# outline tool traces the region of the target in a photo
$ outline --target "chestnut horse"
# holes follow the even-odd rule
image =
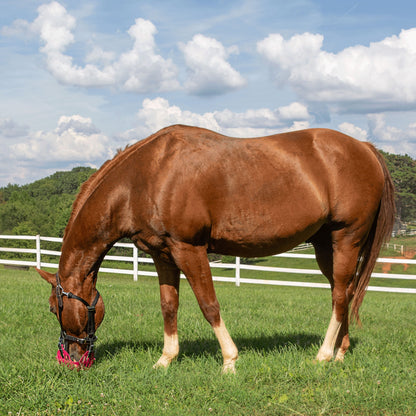
[[[104,165],[83,185],[74,205],[64,236],[58,274],[38,271],[54,288],[49,301],[52,312],[60,310],[59,319],[73,360],[78,360],[85,353],[89,319],[86,306],[96,303],[95,330],[104,318],[104,304],[96,289],[97,274],[104,256],[117,240],[128,236],[140,250],[152,255],[158,273],[164,328],[164,346],[162,355],[155,365],[167,367],[179,352],[177,325],[180,271],[184,273],[192,288],[204,316],[211,325],[219,342],[223,357],[223,371],[234,372],[238,351],[222,320],[207,256],[208,252],[245,257],[266,256],[286,251],[305,241],[313,243],[320,269],[330,282],[332,293],[332,314],[326,335],[317,355],[319,361],[335,359],[342,360],[349,346],[349,304],[352,299],[351,314],[356,318],[382,243],[391,236],[395,213],[393,184],[382,156],[371,144],[358,141],[341,133],[326,129],[312,129],[258,138],[242,139],[227,137],[202,128],[176,125],[166,128],[126,149]],[[66,296],[70,290],[76,297],[84,303]]]

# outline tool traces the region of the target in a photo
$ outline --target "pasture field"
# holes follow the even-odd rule
[[[140,278],[137,283],[127,276],[100,274],[97,286],[103,296],[106,307],[106,317],[97,334],[96,362],[90,370],[77,372],[58,365],[55,359],[60,326],[49,310],[50,286],[34,272],[0,269],[0,415],[251,415],[416,415],[416,295],[367,293],[361,310],[362,328],[353,325],[351,329],[352,346],[343,363],[315,363],[314,359],[329,323],[331,304],[329,290],[243,285],[238,288],[229,283],[215,283],[225,322],[240,351],[236,375],[221,375],[222,358],[219,347],[210,327],[203,317],[188,283],[181,280],[181,302],[179,313],[180,356],[168,370],[151,368],[162,351],[163,323],[160,311],[157,278]]]

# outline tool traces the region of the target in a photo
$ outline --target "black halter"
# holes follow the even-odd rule
[[[86,344],[88,348],[88,357],[91,355],[94,349],[94,344],[97,339],[95,335],[95,307],[100,296],[98,289],[94,300],[91,305],[83,299],[69,292],[65,292],[62,287],[60,281],[59,273],[57,271],[56,276],[57,285],[56,288],[56,294],[58,302],[58,317],[61,328],[61,332],[58,347],[63,357],[62,347],[64,347],[67,352],[68,350],[68,341],[76,342],[81,345]],[[63,300],[63,296],[67,296],[70,299],[75,299],[83,303],[87,307],[88,313],[88,319],[86,328],[87,336],[84,338],[80,338],[69,335],[66,332],[63,328],[62,321]]]

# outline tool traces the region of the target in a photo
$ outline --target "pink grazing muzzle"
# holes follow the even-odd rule
[[[56,358],[60,364],[65,365],[69,368],[74,369],[86,369],[91,367],[95,360],[94,352],[86,351],[79,361],[73,361],[68,353],[65,349],[63,345],[61,345],[57,352]]]
[[[96,310],[95,308],[100,296],[98,290],[96,291],[96,295],[91,305],[86,301],[78,296],[73,294],[70,292],[65,292],[62,287],[60,281],[59,274],[56,273],[57,286],[56,287],[56,294],[58,302],[58,318],[61,328],[61,333],[58,345],[58,351],[56,357],[59,363],[65,365],[69,368],[83,369],[90,368],[95,361],[94,352],[94,344],[97,339],[95,335],[95,316]],[[65,296],[69,299],[74,299],[79,301],[86,306],[88,313],[88,318],[86,330],[87,334],[86,338],[80,338],[67,334],[63,327],[62,320],[63,300],[63,296]],[[69,342],[75,342],[79,344],[87,346],[87,350],[79,361],[72,360],[68,351],[67,353]]]

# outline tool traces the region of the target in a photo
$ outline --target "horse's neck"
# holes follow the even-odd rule
[[[72,275],[78,275],[82,278],[84,278],[93,271],[98,271],[98,269],[106,252],[110,249],[114,242],[115,241],[101,241],[92,239],[88,232],[85,232],[85,238],[83,238],[81,242],[70,240],[71,234],[69,234],[67,239],[63,242],[61,257],[59,265],[59,270],[62,275],[66,277]]]
[[[97,272],[104,256],[117,240],[124,236],[118,228],[118,224],[108,220],[108,216],[106,211],[106,207],[101,206],[97,209],[97,203],[84,206],[70,226],[69,230],[66,230],[59,267],[59,271],[65,277],[73,275],[78,275],[81,279],[84,278],[93,271]]]

